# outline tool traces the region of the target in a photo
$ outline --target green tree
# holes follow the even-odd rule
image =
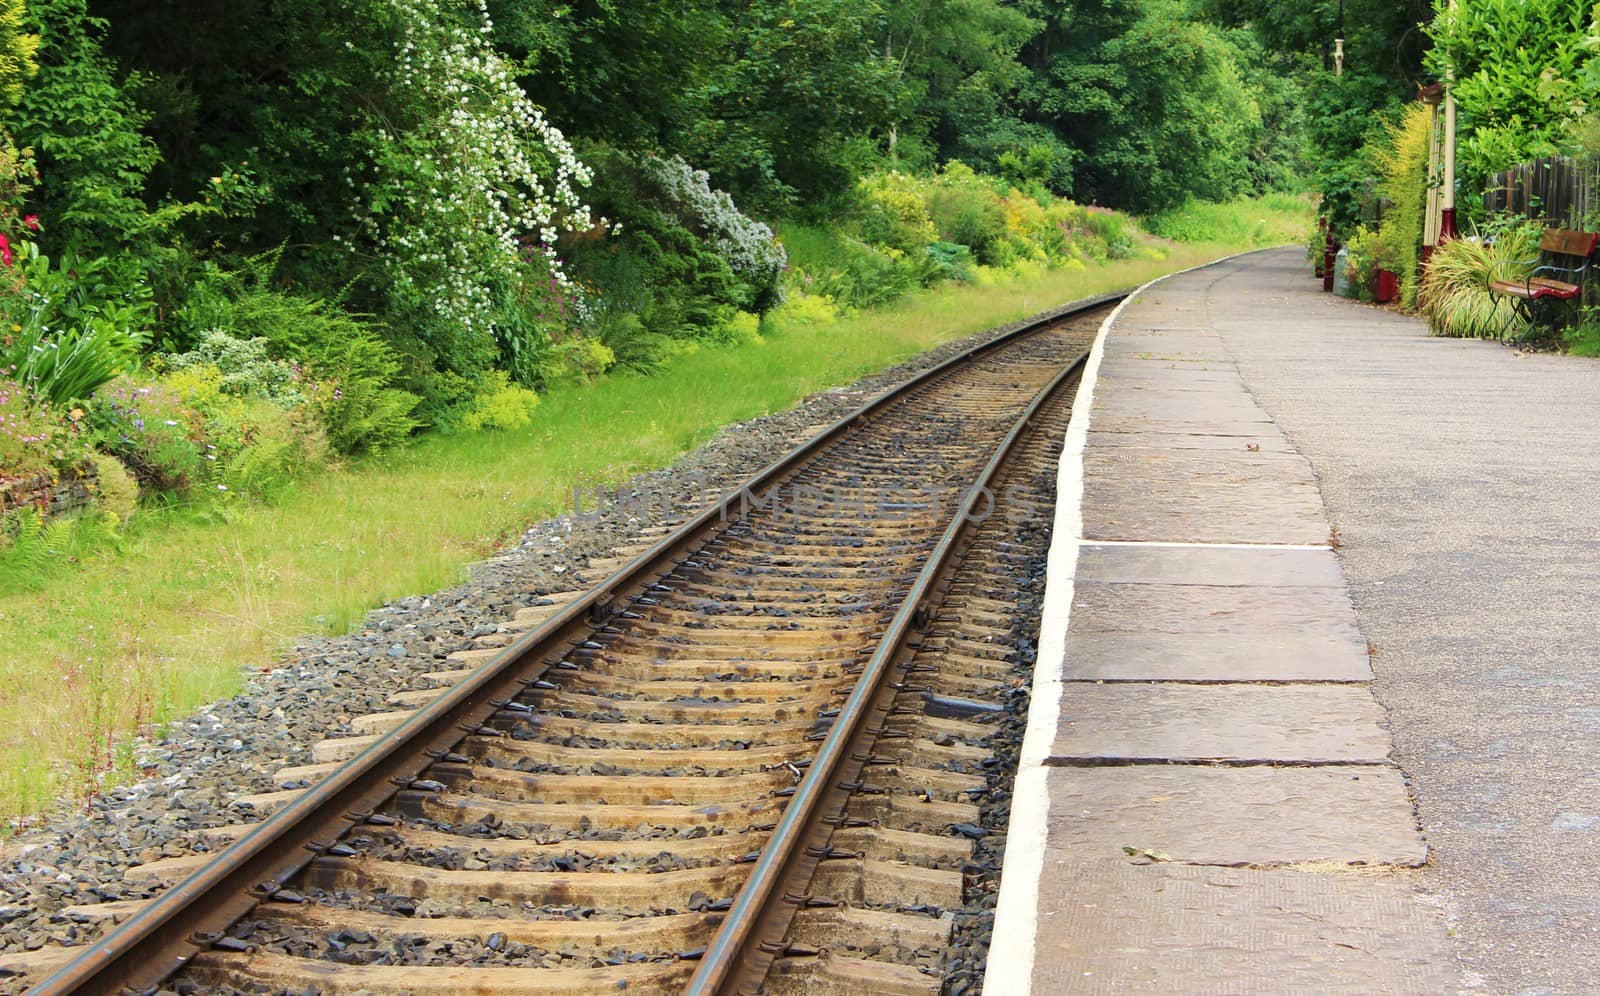
[[[1455,76],[1454,92],[1462,115],[1460,148],[1462,177],[1474,190],[1489,173],[1559,151],[1567,140],[1571,125],[1587,111],[1589,102],[1600,96],[1600,69],[1594,64],[1600,9],[1568,0],[1474,0],[1451,9],[1443,0],[1437,0],[1437,13],[1428,31],[1435,44],[1427,58],[1427,67],[1442,78],[1452,68]]]
[[[1136,211],[1158,211],[1192,197],[1217,200],[1241,193],[1250,186],[1249,157],[1262,130],[1260,108],[1245,87],[1234,48],[1217,28],[1194,19],[1183,0],[1089,0],[1045,18],[1045,28],[1026,51],[1037,72],[1022,94],[1032,116],[1047,123],[1082,151],[1073,187],[1074,196]]]
[[[107,255],[132,246],[151,231],[152,217],[143,198],[146,178],[160,156],[156,144],[140,131],[147,118],[128,97],[99,43],[107,24],[89,15],[84,0],[33,0],[28,10],[30,28],[40,37],[38,74],[27,87],[12,119],[16,141],[35,150],[41,179],[33,200],[48,223],[46,247],[89,255]]]

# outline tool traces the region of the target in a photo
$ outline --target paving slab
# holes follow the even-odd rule
[[[1382,725],[1384,714],[1365,687],[1315,684],[1291,685],[1136,683],[1069,683],[1063,688],[1061,720],[1048,765],[1217,761],[1289,764],[1386,763],[1392,746]]]
[[[1070,634],[1101,632],[1319,636],[1360,640],[1360,631],[1346,591],[1312,586],[1205,586],[1155,583],[1132,585],[1080,580],[1075,586]]]
[[[1259,436],[1275,437],[1277,433],[1269,424],[1253,419],[1247,420],[1218,417],[1165,418],[1161,419],[1143,415],[1107,413],[1106,417],[1095,419],[1095,433],[1158,433],[1180,435],[1200,435],[1248,438],[1252,440]]]
[[[1224,435],[1170,431],[1108,428],[1096,425],[1090,428],[1087,434],[1090,448],[1114,445],[1124,445],[1142,448],[1162,448],[1173,450],[1232,451],[1256,445],[1263,456],[1277,455],[1299,458],[1291,444],[1274,427],[1258,426],[1256,430]]]
[[[1042,994],[1236,994],[1242,996],[1342,993],[1432,996],[1453,991],[1447,940],[1433,917],[1418,901],[1408,878],[1357,877],[1348,872],[1304,873],[1105,861],[1079,862],[1068,850],[1053,847],[1047,850],[1031,991]]]
[[[1078,580],[1132,584],[1176,584],[1247,587],[1317,587],[1343,589],[1344,581],[1332,549],[1296,549],[1084,544],[1080,551],[1075,573]]]
[[[1233,543],[1292,545],[1327,545],[1331,534],[1327,520],[1310,490],[1282,494],[1263,505],[1263,494],[1243,495],[1237,488],[1203,483],[1154,490],[1135,488],[1131,482],[1085,496],[1082,509],[1087,537],[1099,540],[1147,540],[1218,544]]]
[[[1400,772],[1394,766],[1250,767],[1190,765],[1145,765],[1132,768],[1098,767],[1053,768],[1048,775],[1050,806],[1048,834],[1050,845],[1078,862],[1126,858],[1124,848],[1153,853],[1166,861],[1221,866],[1263,866],[1314,863],[1414,867],[1425,863],[1427,855]]]
[[[1193,683],[1368,682],[1373,677],[1366,646],[1358,633],[1343,637],[1276,633],[1242,634],[1233,633],[1089,632],[1068,635],[1063,676],[1069,682],[1163,681]]]

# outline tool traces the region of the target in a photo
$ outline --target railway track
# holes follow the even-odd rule
[[[417,711],[384,719],[356,757],[304,770],[309,787],[276,800],[277,811],[39,985],[35,992],[553,993],[586,992],[939,992],[954,910],[963,907],[981,797],[994,780],[986,740],[1022,678],[1012,666],[1016,574],[1029,560],[1016,541],[1051,510],[1054,458],[1065,430],[1076,369],[1109,302],[1103,299],[967,352],[864,406],[668,535],[471,671],[443,674]]]

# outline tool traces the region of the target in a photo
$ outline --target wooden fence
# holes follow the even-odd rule
[[[1593,231],[1600,223],[1600,160],[1572,160],[1562,156],[1534,161],[1494,175],[1485,194],[1485,205],[1491,213],[1511,212],[1538,219],[1550,226]]]

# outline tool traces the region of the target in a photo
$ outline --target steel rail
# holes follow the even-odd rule
[[[858,778],[877,730],[868,728],[868,721],[886,714],[924,632],[932,625],[936,599],[942,598],[949,568],[953,567],[981,521],[974,513],[981,498],[987,494],[992,515],[996,498],[988,489],[1040,410],[1068,380],[1080,374],[1089,356],[1086,350],[1041,389],[996,449],[925,564],[867,664],[756,861],[685,990],[693,996],[756,991],[772,961],[782,953],[781,940],[797,910],[813,897],[779,891],[785,884],[808,881],[821,857],[821,842],[849,799],[852,780]]]
[[[575,635],[609,620],[614,606],[674,570],[733,507],[785,482],[832,442],[945,375],[1042,328],[1126,297],[1125,291],[1080,300],[962,352],[885,391],[778,458],[498,654],[226,848],[215,859],[172,887],[28,991],[39,996],[73,993],[103,994],[151,990],[220,938],[224,932],[357,825],[480,728],[509,698],[539,681],[565,657]]]

